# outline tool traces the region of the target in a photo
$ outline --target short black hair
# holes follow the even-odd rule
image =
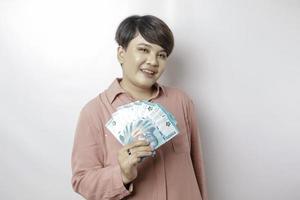
[[[137,15],[133,15],[126,18],[122,21],[118,27],[116,32],[115,37],[116,42],[126,50],[130,41],[136,37],[139,32],[143,38],[150,43],[156,44],[162,47],[166,52],[169,57],[173,49],[174,45],[174,39],[173,34],[169,27],[160,19],[152,15],[147,15],[141,16]]]

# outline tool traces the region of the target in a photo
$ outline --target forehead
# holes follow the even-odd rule
[[[130,41],[129,46],[129,47],[132,46],[130,47],[137,46],[146,46],[150,48],[154,49],[158,51],[165,51],[162,47],[156,44],[150,43],[143,38],[139,33],[137,36]]]

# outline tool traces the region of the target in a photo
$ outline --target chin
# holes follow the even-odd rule
[[[139,87],[147,89],[151,88],[156,82],[156,80],[140,80],[142,81],[137,81],[139,86]]]

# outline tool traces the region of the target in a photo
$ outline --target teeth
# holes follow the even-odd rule
[[[155,73],[151,71],[146,69],[141,70],[147,73],[153,74]]]

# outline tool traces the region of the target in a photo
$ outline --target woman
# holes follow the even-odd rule
[[[150,15],[141,16],[135,15],[123,20],[117,30],[115,38],[118,44],[117,55],[123,73],[122,78],[116,78],[108,88],[86,104],[81,111],[76,130],[72,156],[72,168],[73,172],[72,183],[74,190],[87,199],[92,200],[109,199],[178,200],[186,199],[191,200],[207,200],[206,184],[198,132],[197,122],[193,102],[185,93],[178,89],[161,85],[157,82],[165,69],[167,60],[173,49],[174,43],[173,34],[167,25],[157,17]],[[146,140],[141,140],[122,146],[108,130],[105,125],[119,106],[132,102],[137,100],[145,100],[163,105],[166,109],[174,115],[178,123],[179,134],[156,150],[154,157],[154,151]]]

